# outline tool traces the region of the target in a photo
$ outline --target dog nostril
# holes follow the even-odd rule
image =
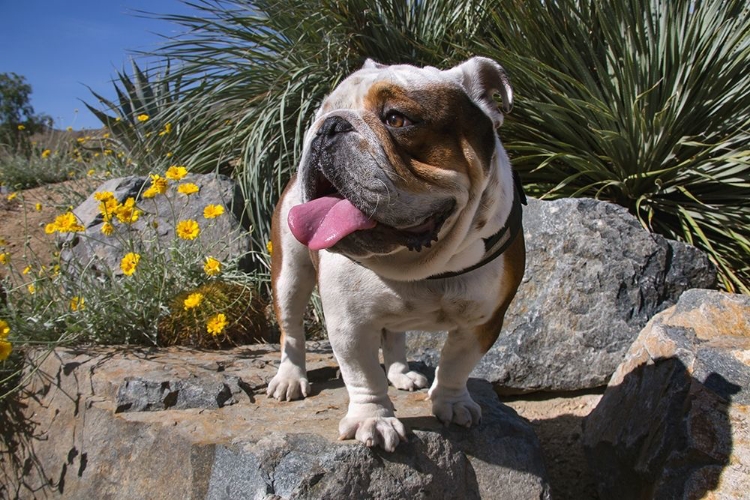
[[[318,131],[317,135],[329,136],[352,131],[354,129],[350,122],[339,116],[331,116],[326,119]]]

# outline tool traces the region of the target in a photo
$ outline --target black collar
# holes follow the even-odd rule
[[[513,170],[514,192],[514,197],[511,210],[504,226],[496,233],[490,237],[484,239],[485,249],[485,256],[477,263],[467,268],[457,271],[443,273],[431,276],[425,279],[440,279],[449,278],[465,274],[485,265],[498,257],[506,251],[514,240],[522,228],[522,209],[521,205],[526,205],[527,201],[517,172]]]

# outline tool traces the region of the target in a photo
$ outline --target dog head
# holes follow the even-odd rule
[[[500,229],[509,212],[513,196],[512,172],[496,131],[512,107],[512,91],[505,71],[493,60],[476,57],[446,71],[407,65],[385,66],[370,61],[338,85],[324,101],[308,131],[298,175],[302,204],[291,209],[288,221],[294,237],[314,250],[326,249],[343,254],[391,279],[419,279],[457,267],[478,257],[480,239]],[[502,109],[494,101],[495,92],[501,95]]]

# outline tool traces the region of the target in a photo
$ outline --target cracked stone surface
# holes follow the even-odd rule
[[[338,420],[345,415],[348,399],[334,358],[326,342],[309,344],[308,372],[314,394],[303,401],[281,402],[265,397],[266,385],[275,372],[279,356],[276,345],[247,346],[226,351],[201,351],[182,348],[152,349],[88,348],[84,350],[56,349],[42,361],[20,403],[15,424],[19,429],[14,460],[4,457],[0,466],[11,497],[27,498],[44,497],[81,498],[237,499],[254,498],[549,498],[549,489],[537,439],[530,425],[498,400],[489,382],[473,379],[469,389],[484,411],[482,425],[470,430],[442,426],[431,415],[425,391],[408,393],[390,389],[398,415],[410,430],[409,440],[392,453],[367,448],[355,441],[338,441]]]

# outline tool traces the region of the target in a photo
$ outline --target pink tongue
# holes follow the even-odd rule
[[[374,228],[377,223],[366,216],[346,199],[334,196],[325,196],[303,204],[292,207],[288,216],[288,223],[293,235],[303,244],[314,250],[326,249],[334,245],[344,237],[358,230]]]

